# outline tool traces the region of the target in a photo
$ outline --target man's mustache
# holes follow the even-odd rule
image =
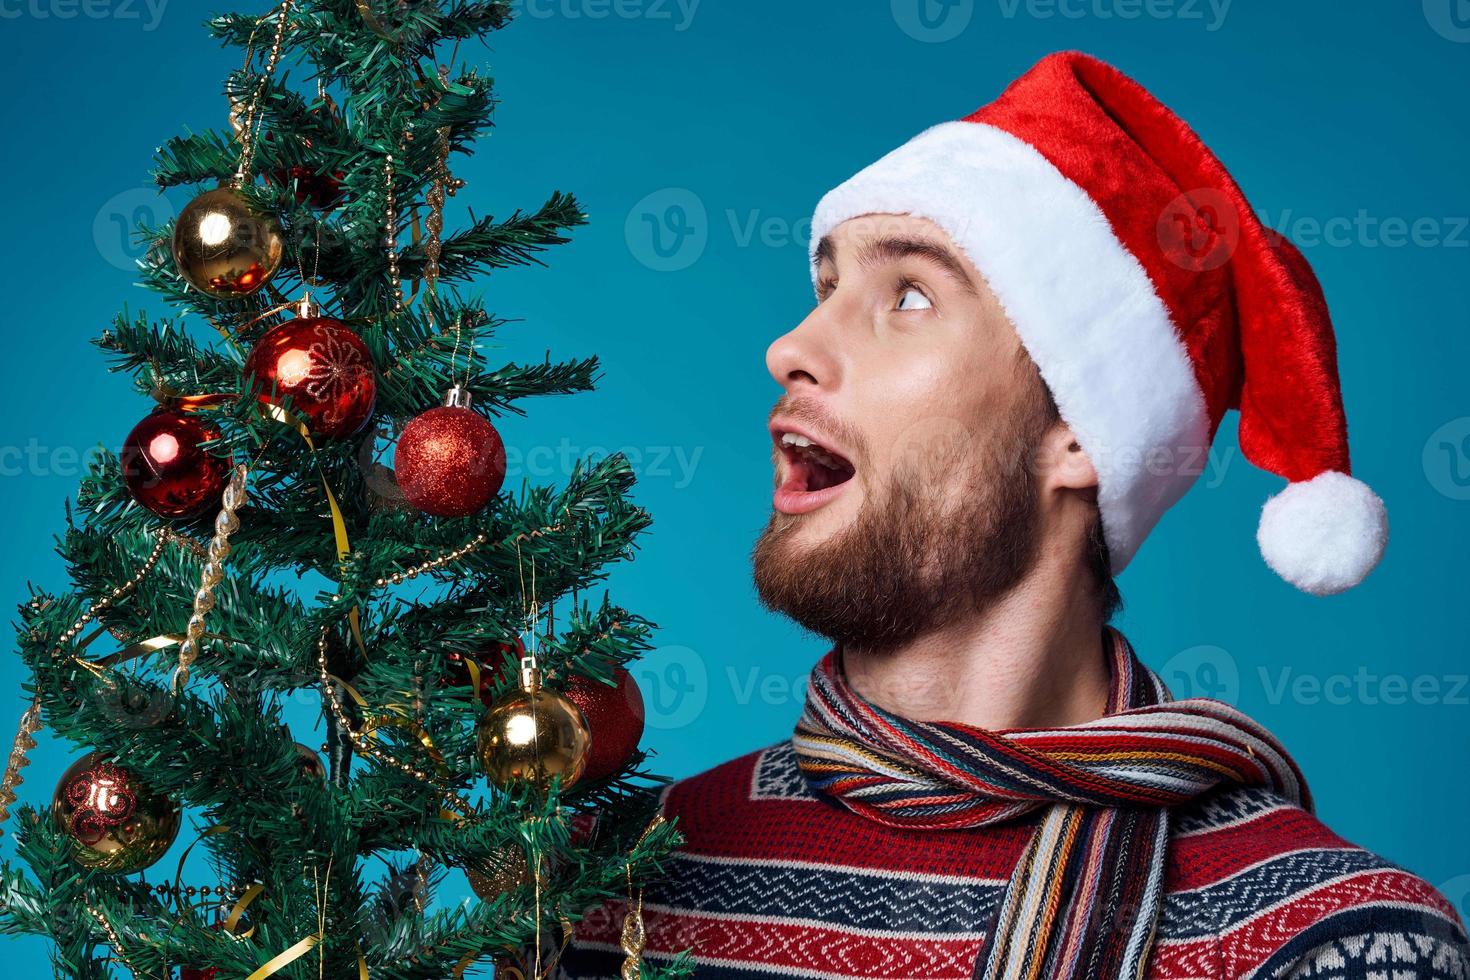
[[[813,399],[787,394],[778,399],[768,415],[768,426],[779,416],[790,419],[827,436],[842,447],[843,456],[851,463],[856,463],[867,456],[867,443],[860,431],[831,414]]]

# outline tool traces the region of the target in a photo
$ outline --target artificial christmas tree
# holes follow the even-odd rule
[[[50,807],[20,806],[13,821],[20,861],[0,866],[0,932],[41,934],[54,941],[56,974],[68,977],[449,978],[492,967],[529,978],[549,975],[571,921],[612,894],[634,894],[678,840],[657,809],[635,732],[617,712],[582,713],[581,703],[638,704],[624,666],[647,647],[650,623],[602,598],[584,600],[649,522],[627,498],[632,472],[621,456],[574,468],[565,485],[502,493],[504,448],[485,414],[521,413],[520,398],[590,389],[596,359],[485,367],[476,346],[503,323],[450,283],[530,261],[585,219],[573,198],[557,192],[538,210],[444,234],[444,200],[462,187],[450,164],[491,121],[491,82],[445,54],[506,25],[512,4],[493,0],[286,0],[266,14],[217,16],[211,32],[244,52],[244,67],[227,80],[223,130],[168,140],[153,170],[160,187],[195,185],[199,194],[171,227],[151,228],[142,280],[182,315],[177,319],[120,318],[97,342],[158,406],[117,455],[102,454],[84,481],[60,544],[71,587],[35,593],[19,612],[20,652],[35,677],[0,792],[0,822],[8,818],[36,732],[48,727],[84,756],[58,780]],[[385,507],[372,442],[424,416],[452,390],[453,421],[486,448],[470,482],[440,465]],[[641,923],[629,920],[625,976],[682,976],[681,962],[657,971],[639,962]],[[439,904],[434,895],[451,867],[467,873],[478,903]],[[286,718],[304,692],[321,701],[316,734]]]

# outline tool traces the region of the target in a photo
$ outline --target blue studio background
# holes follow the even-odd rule
[[[657,649],[639,670],[657,768],[680,777],[787,736],[799,712],[805,674],[823,647],[757,606],[746,557],[769,512],[770,468],[764,417],[778,392],[762,366],[766,343],[802,318],[812,302],[803,251],[808,217],[821,192],[929,124],[969,113],[1047,51],[1077,46],[1119,64],[1182,113],[1224,158],[1269,224],[1298,241],[1317,269],[1335,313],[1357,472],[1389,502],[1394,537],[1383,566],[1358,590],[1327,601],[1298,594],[1264,568],[1253,539],[1259,506],[1281,483],[1241,460],[1228,422],[1207,472],[1123,576],[1125,632],[1178,693],[1225,697],[1260,719],[1295,751],[1329,825],[1438,884],[1464,911],[1469,890],[1470,643],[1465,624],[1466,545],[1470,543],[1470,332],[1466,85],[1470,78],[1470,9],[1460,0],[1345,5],[1331,0],[827,0],[523,0],[518,21],[466,59],[490,65],[502,101],[496,131],[456,171],[469,181],[446,218],[537,206],[554,187],[577,193],[592,220],[542,268],[508,271],[483,282],[492,309],[523,321],[501,332],[504,360],[599,353],[606,371],[596,394],[526,403],[530,418],[503,420],[513,485],[563,480],[573,457],[626,449],[641,475],[636,494],[656,520],[636,559],[614,570],[614,598],[661,624]],[[0,315],[0,597],[21,603],[29,579],[51,590],[65,587],[52,542],[87,455],[98,443],[115,448],[148,407],[87,343],[125,305],[162,313],[158,300],[133,286],[131,224],[171,217],[188,194],[156,195],[145,177],[153,147],[180,130],[224,125],[223,79],[239,58],[211,42],[200,25],[215,7],[197,0],[0,0],[0,185],[6,198],[0,260],[9,287]],[[35,753],[21,799],[42,804],[74,749],[47,739]],[[24,704],[18,658],[0,658],[0,721],[7,739]],[[27,938],[6,945],[16,976],[47,971],[45,944]]]

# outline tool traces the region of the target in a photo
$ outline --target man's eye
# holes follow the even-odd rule
[[[899,300],[897,308],[900,311],[908,311],[932,309],[932,303],[922,292],[914,288],[907,288],[902,294]]]

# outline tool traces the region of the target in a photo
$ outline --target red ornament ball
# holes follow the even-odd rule
[[[218,503],[228,478],[228,461],[212,454],[204,445],[221,437],[217,430],[195,416],[176,409],[161,409],[144,418],[126,437],[120,456],[125,485],[138,503],[158,516],[171,519],[194,518]]]
[[[214,967],[206,967],[200,968],[180,966],[179,971],[179,980],[217,980],[219,973],[219,969]],[[218,931],[224,931],[224,919],[219,919],[209,927]],[[236,932],[242,931],[246,928],[242,922],[236,922]]]
[[[273,392],[290,400],[291,408],[306,421],[313,433],[329,439],[345,438],[360,431],[371,416],[376,398],[376,380],[373,362],[366,345],[357,334],[337,320],[327,317],[300,317],[269,330],[256,345],[246,363],[245,369],[261,399],[269,401]]]
[[[592,736],[582,780],[595,782],[619,772],[638,746],[644,729],[645,711],[641,692],[631,674],[619,666],[614,669],[615,686],[581,675],[573,675],[561,693],[582,711]]]
[[[452,650],[447,657],[448,666],[440,681],[444,686],[463,687],[476,689],[481,701],[488,707],[492,705],[494,688],[504,675],[507,660],[518,661],[525,656],[524,645],[518,637],[510,642],[498,643],[486,650],[476,651],[472,656]]]
[[[344,195],[342,180],[345,176],[344,172],[319,173],[306,166],[293,166],[269,171],[268,181],[290,188],[294,186],[294,194],[298,204],[307,205],[316,210],[330,210],[340,203]]]
[[[480,511],[498,492],[506,475],[506,456],[502,440],[491,423],[471,408],[456,406],[443,406],[423,413],[411,421],[401,434],[395,450],[394,463],[397,481],[407,500],[421,511],[438,517],[465,517]]]
[[[263,174],[267,183],[294,189],[294,195],[298,204],[307,205],[317,210],[330,210],[342,201],[344,194],[343,182],[346,175],[342,170],[323,171],[304,164],[274,166]],[[302,138],[300,145],[304,152],[310,154],[314,148],[310,138]],[[276,137],[270,130],[263,135],[263,143],[273,145]],[[311,114],[320,118],[322,110],[313,110]],[[335,122],[336,114],[334,107],[329,114]]]

